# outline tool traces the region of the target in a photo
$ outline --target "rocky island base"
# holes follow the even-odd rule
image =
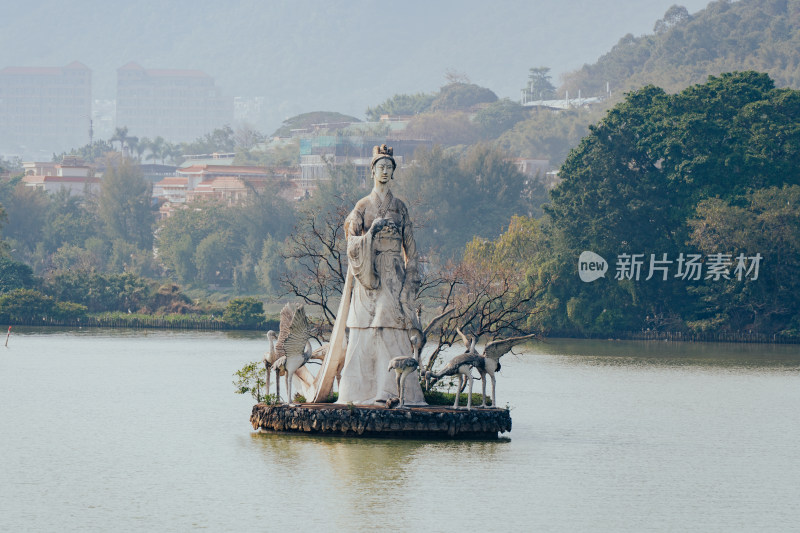
[[[452,407],[436,406],[417,407],[409,409],[388,409],[376,406],[359,406],[324,403],[306,403],[293,406],[258,404],[254,405],[250,420],[254,429],[268,432],[297,433],[315,435],[439,439],[497,439],[501,433],[510,432],[512,423],[509,410],[496,408],[453,409]]]

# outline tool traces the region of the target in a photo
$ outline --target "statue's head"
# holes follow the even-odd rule
[[[393,149],[385,144],[373,147],[373,156],[371,162],[371,167],[373,178],[381,182],[386,183],[389,179],[393,179],[393,173],[396,167],[396,163],[393,154]]]

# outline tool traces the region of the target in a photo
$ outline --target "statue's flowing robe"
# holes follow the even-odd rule
[[[383,201],[374,189],[370,195],[360,200],[345,221],[349,267],[355,279],[347,322],[349,330],[347,350],[339,388],[338,403],[369,404],[381,403],[398,394],[394,370],[388,370],[390,360],[396,357],[407,357],[414,354],[409,337],[421,330],[412,307],[419,287],[416,247],[411,223],[406,206],[389,191]],[[406,403],[412,405],[425,405],[417,371],[406,379]],[[386,218],[392,222],[375,235],[367,232],[376,218]]]

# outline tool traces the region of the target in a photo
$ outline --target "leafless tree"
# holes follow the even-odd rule
[[[334,205],[322,212],[318,212],[311,206],[303,208],[297,226],[287,239],[282,255],[287,265],[287,269],[280,279],[286,295],[296,296],[309,305],[318,307],[322,314],[322,321],[331,328],[335,321],[338,302],[341,296],[347,270],[346,255],[346,241],[343,228],[343,222],[349,211],[343,201],[339,206]]]
[[[448,84],[469,84],[471,81],[469,77],[466,73],[458,71],[454,69],[449,68],[445,71],[444,76]]]
[[[540,288],[528,285],[522,273],[517,269],[467,260],[456,263],[450,263],[427,280],[429,299],[436,303],[438,309],[454,308],[454,312],[450,315],[438,332],[435,347],[426,366],[426,370],[432,370],[440,353],[461,339],[455,328],[460,328],[472,336],[485,338],[490,341],[505,336],[521,335],[531,333],[527,326],[531,312],[533,299]]]

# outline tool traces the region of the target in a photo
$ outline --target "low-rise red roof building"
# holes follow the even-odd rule
[[[25,186],[43,190],[49,193],[56,193],[63,189],[68,191],[70,195],[79,195],[96,194],[100,193],[101,180],[93,175],[92,169],[81,160],[73,157],[63,159],[62,163],[42,162],[27,162],[23,163],[24,176],[22,182]]]

